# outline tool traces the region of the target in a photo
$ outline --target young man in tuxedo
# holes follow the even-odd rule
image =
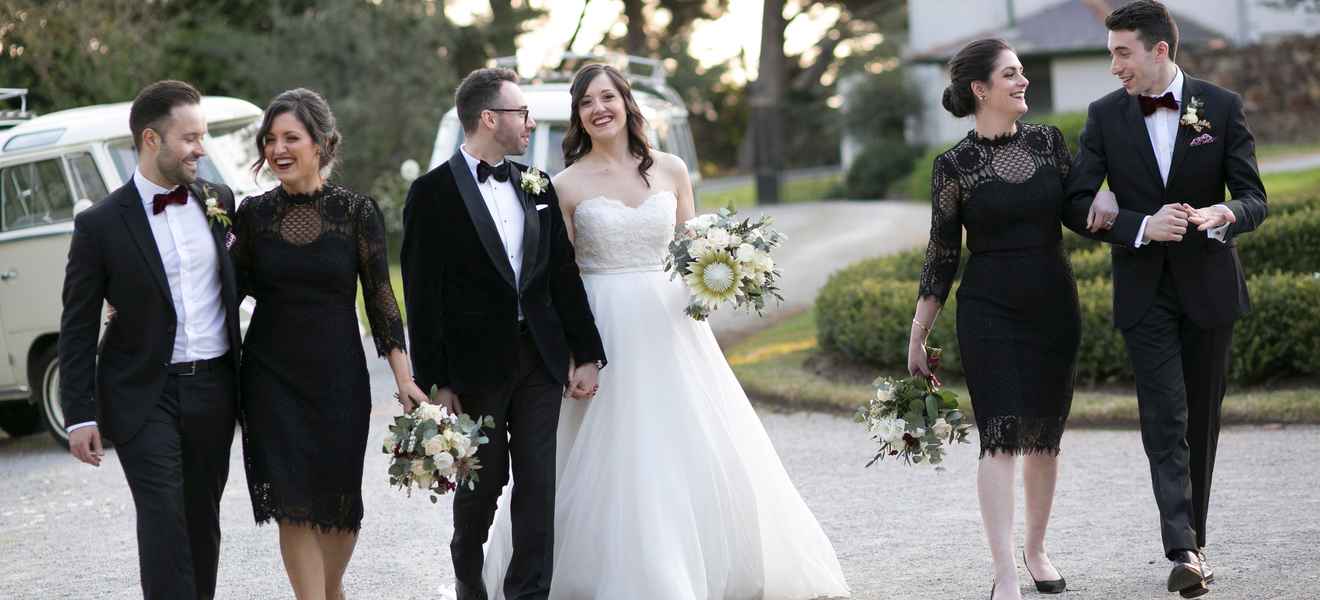
[[[1162,3],[1139,0],[1116,9],[1106,20],[1112,72],[1124,87],[1091,104],[1067,191],[1074,211],[1084,211],[1106,177],[1121,209],[1105,238],[1113,243],[1114,321],[1123,334],[1135,372],[1143,443],[1150,465],[1165,554],[1173,564],[1167,588],[1189,598],[1205,594],[1214,575],[1204,557],[1206,522],[1233,324],[1250,309],[1246,284],[1234,242],[1237,236],[1255,230],[1267,216],[1266,195],[1256,166],[1253,137],[1246,123],[1241,98],[1233,92],[1184,74],[1174,61],[1178,45],[1178,28]]]
[[[412,183],[405,206],[401,264],[415,377],[422,390],[439,389],[439,402],[455,412],[494,417],[496,426],[478,452],[483,477],[474,491],[460,486],[454,496],[454,534],[450,545],[459,600],[483,600],[494,593],[483,585],[483,547],[511,466],[513,475],[512,521],[513,553],[503,584],[506,599],[534,600],[548,597],[552,568],[556,434],[563,388],[580,398],[594,394],[598,369],[604,366],[604,355],[553,186],[546,180],[539,194],[523,184],[524,177],[544,177],[504,158],[524,153],[535,125],[513,72],[506,69],[479,69],[466,77],[456,91],[456,108],[466,139],[450,159]]]
[[[141,582],[145,599],[213,598],[215,590],[220,541],[219,505],[227,477],[237,411],[237,369],[240,341],[235,273],[225,248],[235,201],[229,188],[197,179],[198,161],[206,154],[201,142],[208,131],[197,90],[182,81],[160,81],[144,88],[131,105],[130,122],[139,164],[130,181],[76,217],[63,289],[63,310],[59,343],[61,396],[72,455],[95,467],[103,460],[102,437],[114,443],[135,503]],[[106,301],[116,308],[98,349],[102,309]]]

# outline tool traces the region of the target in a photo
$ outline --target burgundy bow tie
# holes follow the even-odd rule
[[[1163,96],[1155,97],[1140,95],[1138,99],[1143,116],[1149,116],[1155,112],[1160,108],[1167,108],[1175,111],[1179,111],[1179,105],[1172,92],[1166,92]]]
[[[188,189],[181,185],[166,193],[158,194],[153,197],[153,214],[159,214],[170,204],[186,205],[188,196]]]

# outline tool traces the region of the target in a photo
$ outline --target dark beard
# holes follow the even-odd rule
[[[162,139],[161,150],[156,159],[156,165],[159,172],[167,179],[177,185],[189,185],[195,183],[197,178],[195,174],[189,174],[183,167],[182,160],[176,159],[169,161],[168,157],[172,157],[172,153],[170,148]]]

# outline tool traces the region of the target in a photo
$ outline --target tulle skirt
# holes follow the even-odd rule
[[[589,400],[564,399],[558,429],[554,556],[551,600],[617,599],[696,600],[792,600],[847,596],[849,592],[832,545],[788,477],[768,437],[706,323],[693,321],[682,312],[688,300],[685,287],[660,270],[582,275],[610,364],[600,374],[598,396]],[[502,580],[512,550],[506,489],[488,542],[484,576],[490,598],[502,598]],[[809,452],[811,448],[785,448],[789,451]]]

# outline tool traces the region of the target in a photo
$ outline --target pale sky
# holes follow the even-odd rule
[[[754,78],[759,53],[762,0],[730,0],[728,10],[720,19],[713,21],[701,20],[694,25],[690,52],[704,67],[730,61],[734,77],[741,81]],[[584,4],[584,0],[530,0],[532,6],[549,9],[544,23],[532,24],[518,40],[519,69],[526,75],[534,73],[539,66],[554,61],[570,38]],[[618,0],[585,0],[591,4],[572,52],[588,52],[612,27],[622,34],[626,27],[623,15],[623,2]],[[835,22],[839,15],[838,9],[816,5],[806,14],[793,21],[786,32],[786,51],[790,54],[797,54],[811,47]],[[445,3],[447,16],[460,26],[489,16],[489,3],[485,0],[451,0]],[[745,51],[748,69],[744,69],[738,58],[740,51]],[[790,18],[800,10],[790,3],[786,11]],[[662,23],[665,15],[657,15]]]

